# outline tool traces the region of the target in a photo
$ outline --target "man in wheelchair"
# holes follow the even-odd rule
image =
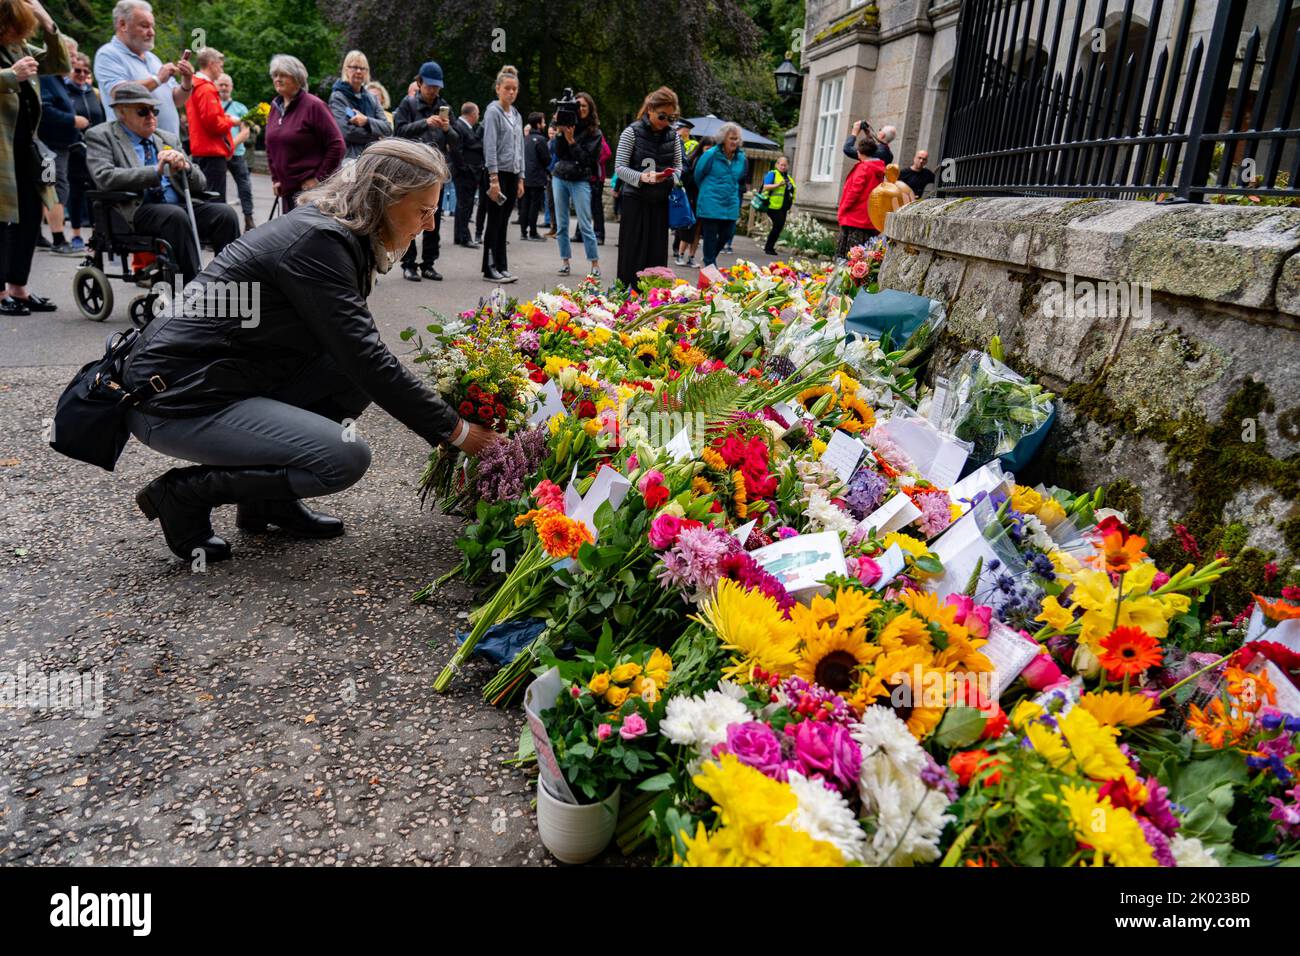
[[[158,129],[158,104],[148,89],[138,82],[124,82],[114,86],[111,105],[116,118],[85,131],[88,168],[99,190],[139,192],[142,196],[118,204],[113,211],[115,222],[119,216],[124,230],[167,240],[174,252],[185,283],[191,281],[201,269],[200,251],[196,246],[185,204],[186,187],[192,196],[200,195],[206,186],[204,176],[181,151],[176,135]],[[237,212],[228,204],[193,200],[193,211],[200,239],[210,243],[216,254],[240,235]]]

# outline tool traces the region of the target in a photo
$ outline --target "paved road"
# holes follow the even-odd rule
[[[88,323],[72,307],[69,281],[79,261],[39,252],[31,288],[63,306],[57,313],[0,321],[0,706],[24,690],[24,705],[0,709],[0,863],[83,864],[403,863],[532,865],[552,862],[535,838],[531,776],[504,764],[518,744],[519,711],[495,711],[477,696],[491,668],[475,662],[445,697],[430,690],[473,595],[453,584],[426,606],[412,606],[408,595],[454,563],[457,521],[419,511],[414,485],[428,448],[379,409],[369,410],[360,426],[375,455],[365,480],[327,503],[350,527],[346,538],[308,544],[236,532],[230,507],[217,510],[213,523],[231,539],[237,559],[197,573],[169,556],[159,533],[134,507],[132,492],[171,463],[133,440],[112,474],[62,458],[44,444],[44,422],[74,368],[98,354],[110,329],[126,327],[125,294],[105,324]],[[425,320],[424,307],[450,313],[473,305],[492,287],[480,280],[476,252],[451,246],[438,264],[447,281],[410,283],[395,275],[382,280],[370,301],[386,341],[400,348],[397,332]],[[553,243],[522,243],[515,236],[509,252],[521,297],[551,284],[558,261]],[[79,673],[84,698],[41,700],[50,677]],[[614,272],[617,226],[611,225],[603,271]],[[754,242],[737,239],[738,252],[765,261]],[[269,186],[258,176],[259,208],[269,209]]]

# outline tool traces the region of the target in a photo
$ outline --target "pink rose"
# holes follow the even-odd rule
[[[880,567],[871,557],[860,557],[856,559],[849,558],[849,571],[865,586],[870,587],[879,581],[882,573]]]
[[[977,604],[969,595],[952,593],[947,596],[944,604],[954,606],[958,609],[954,619],[956,623],[966,627],[972,636],[979,639],[988,638],[992,609],[988,606]]]
[[[633,740],[645,734],[647,730],[647,726],[643,717],[637,713],[632,713],[625,718],[619,732],[620,736],[625,740]]]
[[[1158,571],[1151,582],[1150,590],[1154,592],[1158,590],[1170,581],[1170,575],[1163,571]]]
[[[1025,667],[1021,675],[1032,690],[1040,691],[1052,686],[1064,679],[1063,675],[1059,667],[1048,653],[1040,653]]]
[[[668,513],[658,514],[652,522],[648,534],[651,545],[655,550],[665,550],[673,546],[682,529],[682,520],[675,515]]]
[[[865,278],[868,274],[869,268],[868,264],[862,260],[857,260],[852,266],[850,271],[854,279],[860,280]]]
[[[540,508],[548,508],[564,512],[564,492],[559,486],[549,480],[543,480],[531,491]]]
[[[597,727],[596,735],[599,741],[603,741],[609,738],[613,732],[612,724],[604,723]]]
[[[645,494],[648,488],[661,484],[665,481],[663,473],[655,469],[651,469],[639,479],[637,484],[638,490]]]

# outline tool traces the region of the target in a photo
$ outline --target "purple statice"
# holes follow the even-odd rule
[[[545,429],[541,427],[521,432],[507,439],[489,444],[478,457],[474,480],[476,492],[479,498],[489,503],[520,498],[530,478],[547,456],[549,448]]]
[[[1145,818],[1138,817],[1138,822],[1148,844],[1151,848],[1155,859],[1160,867],[1173,867],[1177,866],[1168,838],[1155,825]]]
[[[927,766],[921,771],[920,778],[928,788],[942,791],[951,803],[958,798],[958,789],[957,782],[952,772],[945,766],[936,762],[930,754],[926,753]]]
[[[921,509],[920,530],[928,537],[934,537],[953,523],[948,494],[941,489],[916,495],[913,501]]]
[[[735,580],[748,590],[757,590],[772,599],[782,611],[785,617],[789,618],[789,611],[796,604],[779,579],[765,570],[747,552],[736,550],[722,557],[719,563],[719,577]]]
[[[876,510],[883,500],[889,484],[887,478],[870,467],[864,466],[857,469],[850,478],[843,499],[849,510],[856,519],[860,521]]]

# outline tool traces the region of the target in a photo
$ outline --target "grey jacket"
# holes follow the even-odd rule
[[[86,130],[84,134],[87,151],[87,167],[98,189],[140,192],[160,186],[162,177],[156,166],[143,166],[127,133],[118,121],[111,120]],[[181,152],[179,140],[175,134],[159,129],[151,137],[158,153],[166,146]],[[205,176],[192,162],[188,177],[191,196],[201,194],[206,188]],[[129,226],[140,203],[138,198],[118,205]],[[173,182],[173,187],[179,191],[183,187]]]
[[[485,109],[483,121],[483,137],[485,165],[489,173],[503,172],[525,174],[522,122],[519,111],[512,107],[508,116],[499,102],[495,100]]]

